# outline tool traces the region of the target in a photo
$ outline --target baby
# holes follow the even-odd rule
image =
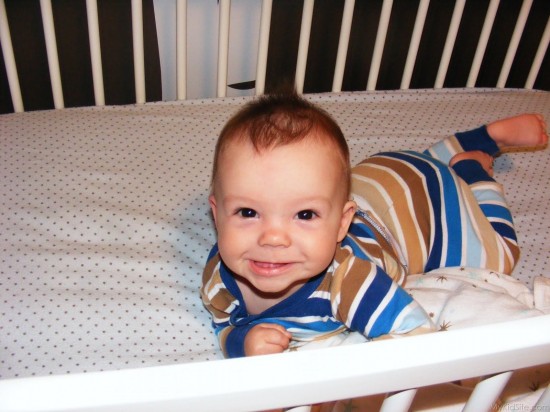
[[[213,324],[225,357],[234,357],[283,352],[292,347],[292,343],[326,338],[347,331],[358,331],[369,339],[389,335],[420,333],[433,329],[430,318],[401,286],[408,274],[426,272],[435,268],[461,265],[486,268],[510,274],[519,254],[513,224],[500,187],[492,178],[493,157],[508,146],[544,146],[548,141],[543,120],[539,115],[524,115],[495,122],[481,128],[445,139],[424,152],[391,152],[370,157],[351,170],[347,143],[337,123],[324,111],[296,94],[264,96],[251,102],[230,119],[221,132],[215,153],[210,203],[218,235],[218,243],[211,252],[203,274],[202,300],[213,316]]]

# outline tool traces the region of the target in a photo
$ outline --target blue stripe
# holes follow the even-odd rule
[[[471,151],[480,150],[493,156],[499,152],[499,149],[496,143],[490,136],[487,131],[486,126],[482,126],[480,127],[469,131],[456,133],[455,136],[462,147],[465,151]]]
[[[443,140],[433,145],[422,153],[426,155],[430,156],[444,163],[448,163],[455,153],[450,151],[446,144],[445,145],[445,140]]]
[[[370,261],[370,259],[365,253],[357,242],[354,241],[351,237],[347,236],[342,240],[341,245],[342,247],[347,246],[351,248],[354,255],[364,260]]]
[[[483,245],[480,240],[472,225],[471,219],[467,218],[465,222],[466,242],[467,247],[463,253],[467,254],[466,258],[465,265],[468,266],[478,267],[481,263],[482,252],[484,249]]]
[[[207,262],[211,260],[218,252],[218,244],[216,243],[212,248],[207,258]]]
[[[510,210],[505,207],[499,205],[487,204],[481,204],[480,207],[484,214],[489,218],[498,218],[506,220],[511,223],[514,222]]]
[[[226,338],[225,347],[226,352],[228,357],[232,358],[241,357],[245,357],[244,342],[246,335],[254,325],[252,324],[236,328],[230,331]]]
[[[350,325],[350,329],[364,333],[364,330],[374,312],[375,312],[388,292],[392,284],[391,278],[380,269],[377,266],[375,277],[363,296],[361,301],[358,306]]]
[[[314,331],[324,333],[331,332],[338,329],[342,327],[342,322],[335,321],[328,318],[325,320],[321,320],[310,322],[295,321],[291,321],[283,319],[275,318],[265,318],[258,321],[254,323],[268,323],[277,324],[282,326],[286,329],[295,329],[307,331]]]
[[[514,228],[504,223],[498,222],[491,222],[492,227],[494,228],[496,232],[500,234],[503,237],[511,239],[515,241],[517,241],[517,237]]]
[[[427,271],[444,266],[460,266],[462,251],[462,234],[460,218],[460,209],[459,198],[456,188],[456,182],[447,166],[428,155],[414,152],[405,151],[399,152],[381,153],[385,156],[398,159],[408,164],[425,177],[425,183],[428,193],[428,200],[433,211],[435,224],[433,228],[434,234],[434,242],[431,249],[424,269]],[[446,261],[442,262],[443,241],[447,236],[447,256]],[[442,211],[444,207],[447,220],[442,221]],[[444,188],[442,205],[441,192],[442,186]]]
[[[391,300],[377,319],[369,333],[369,337],[376,337],[390,332],[394,322],[401,312],[413,301],[410,295],[403,289],[397,288]],[[425,315],[415,320],[413,328],[426,322]],[[407,328],[410,327],[411,318],[407,323]]]
[[[359,237],[374,239],[375,239],[375,235],[374,233],[370,228],[370,227],[365,224],[361,221],[354,220],[351,224],[349,228],[348,232],[353,235]]]
[[[480,204],[484,203],[495,202],[501,202],[505,203],[505,198],[498,190],[490,188],[491,189],[485,188],[472,188],[472,192],[474,193],[475,197]]]
[[[461,220],[460,199],[457,190],[456,182],[454,178],[447,168],[441,169],[442,183],[444,190],[444,205],[446,212],[446,231],[448,238],[447,254],[445,267],[456,266],[460,265],[462,253],[462,229]]]

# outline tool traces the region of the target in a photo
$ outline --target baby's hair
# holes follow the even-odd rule
[[[258,153],[276,147],[299,142],[305,138],[314,138],[319,142],[334,144],[341,161],[348,194],[350,183],[350,162],[349,149],[344,136],[338,124],[326,111],[294,92],[285,92],[264,95],[251,101],[230,118],[221,131],[215,150],[212,180],[213,183],[217,176],[220,155],[229,144],[235,142],[250,142]]]

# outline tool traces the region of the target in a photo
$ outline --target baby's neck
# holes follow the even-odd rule
[[[252,315],[259,314],[274,306],[285,299],[290,296],[300,288],[302,287],[303,283],[293,285],[288,289],[280,293],[272,294],[268,293],[264,293],[256,289],[243,279],[235,278],[237,284],[240,290],[246,305],[247,312]]]

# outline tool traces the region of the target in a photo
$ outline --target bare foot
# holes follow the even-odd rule
[[[504,149],[514,147],[537,147],[546,145],[548,142],[548,137],[546,124],[542,115],[538,114],[524,114],[500,120],[491,123],[487,125],[487,132],[496,143],[500,149]]]
[[[487,172],[489,176],[493,177],[494,173],[493,167],[494,159],[491,155],[481,151],[470,151],[459,153],[452,157],[449,163],[451,167],[458,162],[462,160],[476,160],[483,168]]]

